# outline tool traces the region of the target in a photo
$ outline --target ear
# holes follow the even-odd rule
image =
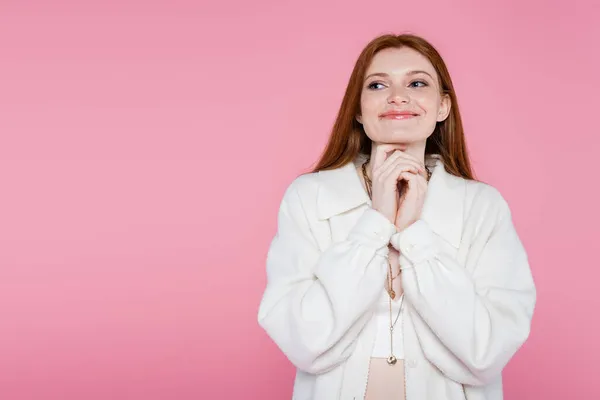
[[[361,124],[362,124],[362,116],[360,115],[356,115],[355,119]]]
[[[452,106],[450,97],[447,93],[442,96],[439,112],[437,117],[437,121],[440,122],[444,121],[448,116],[450,114],[451,106]]]

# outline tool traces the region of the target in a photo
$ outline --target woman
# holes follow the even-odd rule
[[[280,206],[277,231],[267,256],[267,285],[259,310],[259,323],[297,369],[293,399],[448,400],[461,399],[478,400],[503,398],[501,371],[528,337],[537,294],[526,254],[514,227],[507,202],[495,188],[474,179],[468,157],[456,95],[447,69],[439,53],[425,39],[412,35],[384,35],[373,40],[362,52],[354,68],[329,142],[314,171],[296,178],[287,189]]]

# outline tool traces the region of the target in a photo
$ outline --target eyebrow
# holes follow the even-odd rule
[[[427,75],[432,78],[431,79],[435,80],[431,74],[423,70],[414,70],[408,72],[407,75],[414,75],[422,73]],[[384,77],[389,77],[389,74],[385,73],[372,73],[365,78],[365,81],[371,77],[377,76]]]

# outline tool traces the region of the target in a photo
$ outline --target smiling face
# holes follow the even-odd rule
[[[363,126],[368,137],[375,143],[398,143],[410,146],[420,143],[424,145],[425,141],[433,132],[437,122],[445,120],[450,112],[450,99],[447,95],[442,96],[438,76],[433,66],[426,57],[411,48],[389,48],[379,51],[374,57],[366,72],[361,95],[361,114],[355,117]]]

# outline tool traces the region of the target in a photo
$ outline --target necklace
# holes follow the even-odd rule
[[[393,281],[401,274],[401,268],[395,276],[393,276],[392,267],[388,257],[387,261],[388,265],[388,286],[386,290],[388,293],[389,308],[390,324],[390,355],[387,359],[388,365],[392,366],[396,364],[397,360],[394,354],[393,347],[393,334],[395,326],[402,311],[404,298],[404,292],[400,298],[400,305],[398,313],[394,321],[392,321],[392,300],[397,296],[393,288]],[[366,167],[370,160],[368,157],[367,159],[362,165],[362,173],[366,186],[369,197],[372,199],[372,182],[367,173]],[[426,165],[427,179],[429,181],[432,173]]]
[[[387,359],[387,363],[390,365],[396,364],[397,360],[394,354],[393,343],[393,333],[395,326],[402,311],[403,306],[404,292],[400,297],[400,305],[398,313],[394,322],[392,322],[392,300],[390,296],[389,301],[390,323],[390,355]]]

